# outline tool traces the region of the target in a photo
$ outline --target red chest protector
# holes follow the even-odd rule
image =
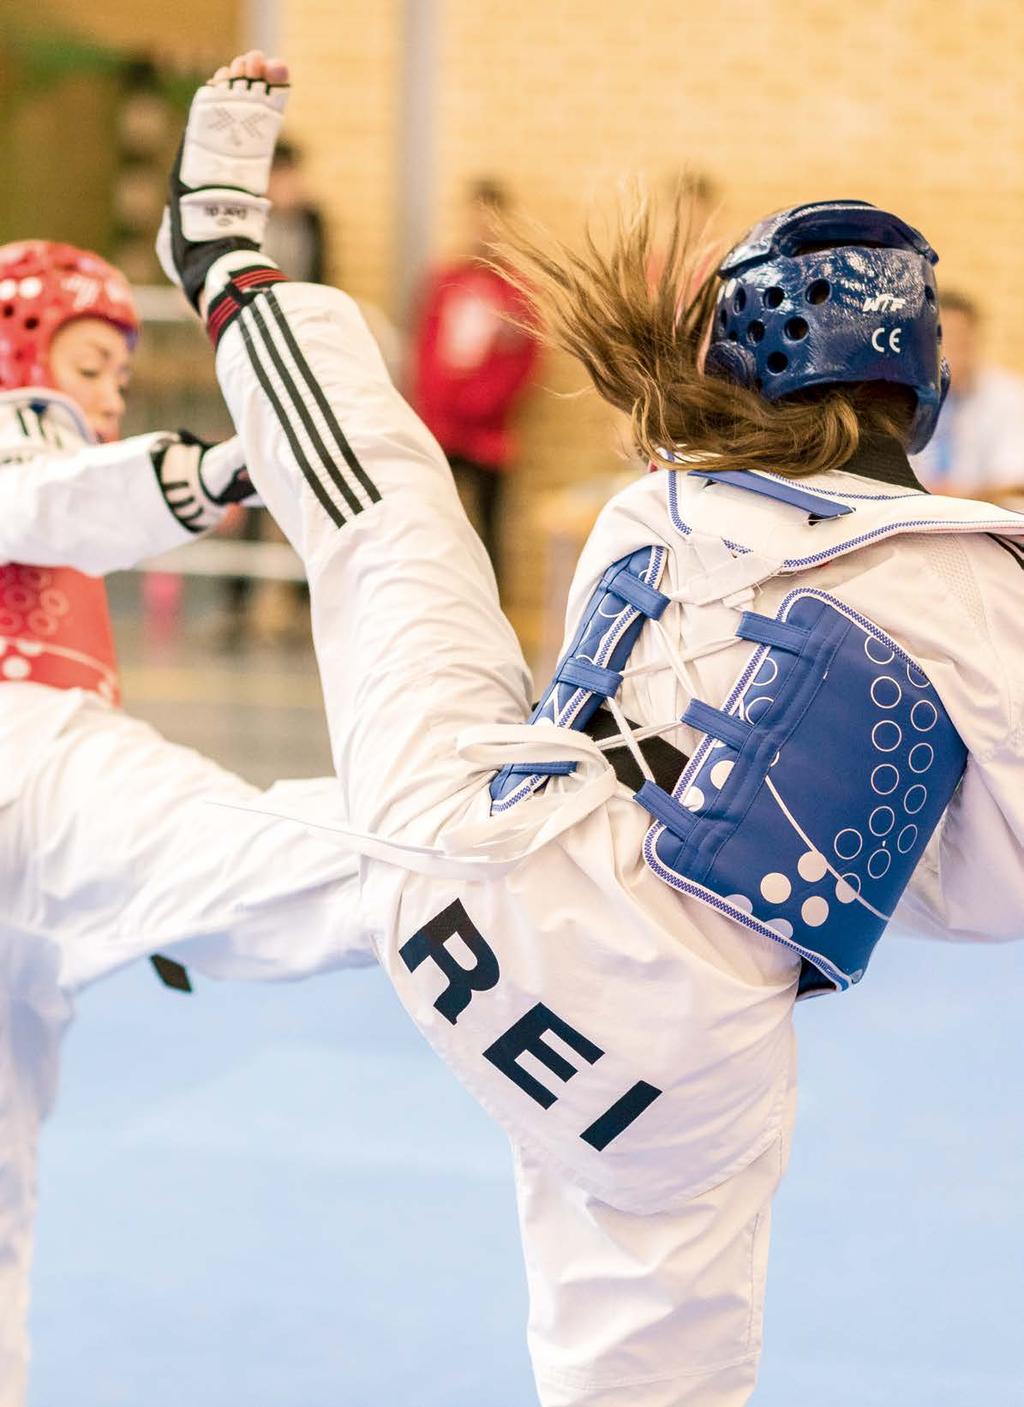
[[[123,275],[96,254],[61,243],[30,240],[0,246],[0,396],[27,441],[59,446],[92,441],[78,408],[61,396],[44,390],[54,385],[48,360],[52,339],[66,323],[80,317],[97,318],[114,325],[133,346],[140,327],[130,288]],[[63,689],[85,688],[113,703],[119,702],[119,683],[105,588],[101,581],[68,568],[43,568],[12,563],[0,565],[0,682],[32,682]],[[17,453],[4,472],[17,472]],[[10,405],[12,396],[23,397],[25,404]],[[41,392],[41,404],[33,404],[34,389]]]
[[[115,705],[121,701],[115,651],[104,582],[67,567],[49,568],[9,564],[0,566],[0,682],[30,682],[63,689],[79,688],[92,691]]]

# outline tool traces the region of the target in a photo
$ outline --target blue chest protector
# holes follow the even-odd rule
[[[968,753],[936,692],[917,664],[880,628],[825,592],[803,588],[790,592],[774,617],[742,614],[736,636],[753,646],[748,661],[721,708],[693,700],[681,719],[704,736],[670,792],[647,780],[634,795],[654,819],[644,841],[644,858],[653,872],[675,889],[709,905],[745,927],[792,948],[803,958],[800,996],[845,989],[862,978],[868,961],[963,775]],[[533,717],[584,730],[604,699],[617,692],[626,662],[647,617],[659,617],[669,599],[656,589],[666,550],[649,547],[620,560],[605,573]],[[505,810],[573,764],[508,766],[491,782],[492,811]]]

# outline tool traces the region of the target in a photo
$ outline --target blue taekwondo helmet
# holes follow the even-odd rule
[[[911,453],[921,450],[932,435],[949,383],[949,366],[941,356],[938,302],[933,267],[938,257],[921,234],[901,219],[861,200],[844,200],[798,205],[764,218],[725,258],[717,273],[722,282],[705,367],[707,373],[755,389],[772,401],[805,388],[832,383],[886,381],[910,387],[918,398],[908,446]]]

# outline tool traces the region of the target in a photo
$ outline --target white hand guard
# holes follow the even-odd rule
[[[152,460],[160,489],[169,510],[188,532],[199,534],[217,525],[223,517],[227,505],[240,501],[255,507],[259,502],[246,470],[240,441],[237,436],[218,444],[204,443],[185,430],[170,436],[152,452]]]
[[[169,199],[157,239],[157,254],[164,271],[196,307],[210,267],[220,256],[233,251],[259,251],[271,202],[265,199],[271,162],[288,95],[288,86],[268,85],[265,81],[240,78],[201,87],[193,99],[186,128],[170,180]]]

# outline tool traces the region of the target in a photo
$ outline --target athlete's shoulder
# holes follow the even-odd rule
[[[668,541],[672,535],[670,512],[670,482],[675,476],[668,471],[648,471],[635,466],[626,468],[610,484],[611,493],[600,510],[591,537],[623,548],[616,556],[637,547]]]

